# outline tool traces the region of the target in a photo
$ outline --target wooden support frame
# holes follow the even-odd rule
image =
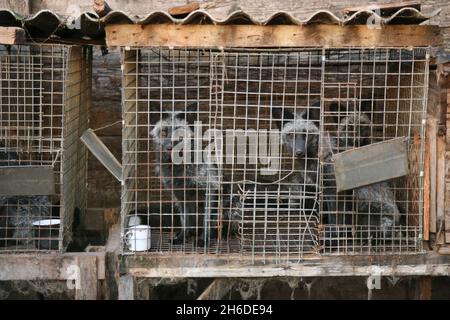
[[[400,47],[439,46],[442,42],[439,26],[421,25],[385,25],[378,29],[370,28],[365,25],[350,25],[346,26],[332,25],[268,25],[264,26],[256,25],[193,25],[159,24],[140,25],[132,24],[106,25],[106,41],[108,46],[185,47],[209,48],[244,47]]]
[[[48,254],[34,255],[29,254],[17,255],[0,255],[0,281],[27,280],[73,280],[76,275],[78,278],[79,286],[75,287],[75,298],[79,300],[93,300],[98,298],[98,280],[105,280],[105,255],[101,252],[95,253],[82,253]]]

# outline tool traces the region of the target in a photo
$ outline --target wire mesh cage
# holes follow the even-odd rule
[[[225,50],[143,48],[122,50],[123,77],[122,232],[125,253],[148,252],[239,254],[256,260],[299,261],[309,255],[336,254],[406,253],[420,251],[421,231],[424,119],[426,112],[426,94],[428,83],[428,56],[425,49],[263,49],[229,49]],[[407,176],[344,191],[337,191],[334,170],[334,156],[342,152],[402,137],[408,142],[409,171]],[[363,197],[366,190],[371,190],[378,198]],[[382,211],[389,206],[397,207],[395,213]]]
[[[87,152],[78,138],[88,125],[88,105],[90,97],[91,55],[90,49],[78,46],[56,45],[13,45],[15,46],[0,46],[0,169],[2,177],[0,183],[0,252],[61,251],[65,250],[71,239],[71,229],[75,209],[81,212],[85,209],[86,197]]]
[[[428,83],[428,52],[424,49],[379,49],[354,49],[328,50],[325,55],[323,73],[323,90],[321,116],[321,134],[331,136],[322,146],[325,154],[336,154],[360,147],[404,137],[407,144],[408,174],[383,181],[341,192],[336,192],[332,168],[332,157],[325,157],[321,164],[322,170],[321,181],[322,195],[321,206],[324,225],[322,236],[324,253],[334,254],[414,253],[422,250],[423,181],[424,166],[424,144]],[[386,172],[395,162],[388,154],[381,161],[380,172]],[[368,154],[367,163],[378,154]]]

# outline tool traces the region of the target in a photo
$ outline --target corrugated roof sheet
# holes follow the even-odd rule
[[[294,15],[284,11],[280,11],[265,17],[254,17],[240,10],[231,13],[227,15],[215,15],[205,10],[197,10],[182,18],[177,18],[164,11],[155,11],[143,16],[133,15],[117,9],[100,18],[93,12],[85,12],[75,19],[59,15],[49,10],[43,10],[26,17],[19,15],[7,9],[0,9],[0,26],[23,26],[32,37],[47,37],[53,34],[62,37],[80,37],[87,36],[93,38],[100,38],[104,36],[104,26],[108,24],[126,23],[131,24],[149,24],[164,23],[187,24],[247,24],[262,25],[285,24],[297,25],[312,24],[335,24],[340,25],[363,24],[378,22],[382,24],[419,24],[435,16],[438,12],[431,15],[425,15],[415,8],[406,7],[399,10],[389,16],[379,16],[376,12],[369,10],[360,10],[347,17],[325,10],[321,10]]]

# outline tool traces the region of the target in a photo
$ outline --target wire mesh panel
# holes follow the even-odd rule
[[[126,251],[139,251],[140,233],[151,238],[151,244],[143,242],[144,251],[192,253],[239,253],[263,259],[267,256],[299,260],[304,253],[318,253],[318,183],[319,104],[321,92],[321,50],[273,52],[255,50],[235,51],[143,49],[124,51],[124,104],[123,177],[122,208]],[[303,129],[302,141],[295,148],[295,123]],[[314,152],[305,149],[308,143],[313,146]],[[286,146],[282,145],[282,131],[285,136]],[[315,101],[315,108],[305,109]],[[313,114],[309,109],[316,109],[317,119]],[[302,151],[302,160],[296,160]]]
[[[321,121],[321,134],[330,137],[322,146],[325,160],[322,164],[322,216],[325,223],[323,235],[324,253],[346,254],[409,253],[420,251],[422,242],[423,184],[424,122],[425,124],[428,83],[428,52],[423,49],[353,49],[327,50],[324,61],[324,76]],[[407,153],[409,165],[408,175],[337,193],[333,173],[332,155],[341,152],[404,136],[407,143]],[[386,157],[383,164],[385,170],[394,164]]]
[[[70,240],[72,218],[75,208],[84,209],[85,189],[86,154],[78,138],[87,124],[87,106],[89,98],[89,50],[79,47],[51,45],[0,46],[0,169],[3,175],[2,186],[12,183],[11,187],[0,195],[0,252],[11,252],[45,250],[63,250]],[[53,184],[50,189],[40,188],[44,176]],[[24,182],[4,175],[7,173],[17,177],[21,172],[25,172]],[[41,172],[50,172],[42,177]]]
[[[319,114],[321,87],[321,50],[287,51],[273,50],[246,50],[214,53],[212,61],[211,109],[215,120],[214,128],[226,133],[223,144],[224,158],[221,168],[221,183],[224,200],[222,204],[227,222],[237,226],[237,237],[240,243],[240,253],[263,259],[271,254],[275,259],[298,260],[305,254],[318,252],[318,242],[319,146]]]
[[[425,50],[381,49],[232,49],[222,50],[143,48],[122,51],[123,75],[123,157],[122,217],[124,252],[217,253],[234,253],[250,257],[254,260],[299,261],[308,255],[329,254],[402,253],[419,251],[421,237],[423,142],[423,122],[426,106],[428,56]],[[402,136],[408,141],[409,172],[407,176],[351,190],[337,192],[333,155]]]

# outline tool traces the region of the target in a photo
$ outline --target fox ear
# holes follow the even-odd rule
[[[161,106],[158,102],[151,102],[150,105],[150,124],[154,125],[155,124],[163,117],[163,112]]]
[[[277,108],[272,108],[272,117],[276,124],[279,129],[282,129],[285,125],[288,122],[292,121],[294,118],[294,113],[288,109],[276,107]]]

